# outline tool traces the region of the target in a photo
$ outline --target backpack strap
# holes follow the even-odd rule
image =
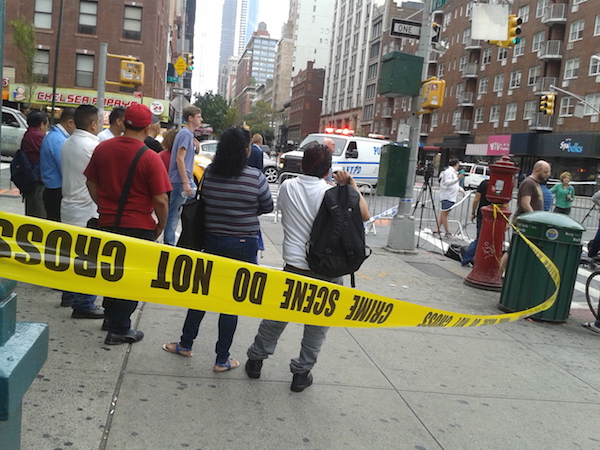
[[[138,162],[142,155],[148,148],[145,143],[139,150],[132,161],[129,170],[126,180],[124,184],[122,193],[119,202],[119,204],[114,224],[113,225],[113,231],[119,226],[124,209],[129,193],[130,188],[133,180],[133,176]]]
[[[341,186],[337,186],[325,192],[324,202],[328,210],[332,217],[332,230],[328,240],[327,247],[333,247],[340,237],[342,232],[343,220],[343,216],[340,205]]]

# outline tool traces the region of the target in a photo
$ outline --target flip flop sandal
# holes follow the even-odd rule
[[[240,362],[232,358],[231,358],[225,363],[215,363],[213,370],[213,371],[218,373],[228,371],[236,368],[240,366]]]
[[[170,342],[172,343],[167,343],[162,345],[163,350],[175,354],[186,357],[190,357],[193,355],[192,350],[191,348],[186,348],[180,347],[178,343],[176,342]]]

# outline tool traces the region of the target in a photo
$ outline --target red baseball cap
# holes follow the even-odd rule
[[[141,128],[148,126],[152,123],[152,113],[150,109],[145,105],[136,103],[130,106],[126,109],[125,116],[125,123],[131,126]]]

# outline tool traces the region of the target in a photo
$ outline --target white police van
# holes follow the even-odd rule
[[[279,163],[280,175],[280,182],[293,174],[302,173],[301,166],[303,154],[303,148],[312,142],[322,143],[325,138],[332,139],[335,144],[335,150],[332,156],[332,172],[345,170],[360,184],[368,184],[375,186],[377,182],[381,152],[381,148],[385,145],[393,142],[389,140],[360,137],[340,134],[315,133],[309,135],[301,142],[299,150],[288,152],[281,155]]]

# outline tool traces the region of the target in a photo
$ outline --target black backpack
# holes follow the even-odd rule
[[[359,205],[360,196],[356,190],[346,185],[341,185],[327,190],[311,231],[310,240],[307,245],[307,258],[310,269],[317,274],[329,277],[336,277],[351,274],[351,287],[355,287],[354,273],[371,254],[371,250],[365,243],[365,233]]]
[[[24,151],[20,149],[18,149],[10,165],[11,180],[20,191],[23,196],[35,190],[38,184],[38,177],[37,177],[33,167]]]

